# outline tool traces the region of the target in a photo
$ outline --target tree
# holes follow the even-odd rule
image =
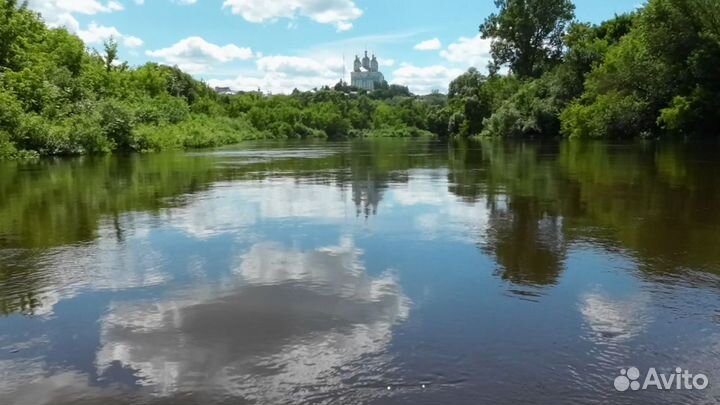
[[[521,77],[538,77],[551,66],[560,61],[563,51],[563,37],[569,24],[574,17],[575,5],[569,0],[494,0],[499,12],[490,15],[480,27],[482,38],[492,40],[491,51],[494,60],[491,65],[491,71],[496,71],[501,67],[507,65],[511,71]]]
[[[116,40],[112,37],[104,42],[104,49],[105,53],[103,58],[104,60],[106,72],[110,72],[113,67],[113,63],[117,60],[118,52],[118,44]]]
[[[716,21],[720,14],[720,3],[712,0],[650,0],[632,25],[630,32],[608,50],[601,64],[595,67],[587,77],[583,96],[572,103],[562,114],[563,130],[566,135],[592,137],[655,135],[665,132],[684,134],[717,134],[720,126],[715,117],[720,108],[720,37],[716,36],[719,29]]]

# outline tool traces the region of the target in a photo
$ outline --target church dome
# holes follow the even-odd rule
[[[370,70],[370,59],[368,56],[367,50],[366,52],[365,50],[365,55],[362,61],[362,65],[365,69]]]

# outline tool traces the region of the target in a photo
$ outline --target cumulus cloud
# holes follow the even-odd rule
[[[221,46],[211,43],[200,37],[195,36],[186,38],[169,47],[161,49],[147,51],[146,55],[160,60],[165,63],[176,65],[191,73],[201,73],[208,70],[211,63],[226,63],[237,60],[245,60],[253,58],[253,53],[250,48],[240,47],[234,44],[229,44]]]
[[[437,38],[432,38],[434,39],[427,40],[419,43],[413,48],[416,50],[427,51],[432,50],[436,50],[441,49],[442,45],[441,41]]]
[[[486,67],[488,63],[492,58],[490,53],[491,49],[491,39],[483,39],[479,34],[472,38],[462,37],[456,42],[449,45],[446,49],[441,51],[440,55],[448,61],[461,66],[464,68],[474,67],[482,69]]]
[[[97,0],[30,0],[28,4],[29,8],[39,12],[48,23],[53,23],[59,17],[65,14],[70,14],[75,13],[89,15],[94,15],[100,13],[106,13],[123,10],[123,5],[114,0],[104,3]]]
[[[135,48],[142,46],[144,42],[139,37],[123,35],[117,28],[110,26],[103,26],[91,21],[86,29],[82,29],[74,14],[92,15],[103,13],[110,13],[123,10],[124,6],[120,2],[113,0],[103,2],[96,0],[30,0],[27,6],[40,13],[48,25],[52,27],[64,27],[82,39],[87,45],[97,45],[113,37],[126,47]]]
[[[87,45],[95,45],[102,44],[103,42],[113,38],[128,48],[134,48],[141,47],[144,43],[144,41],[138,37],[125,35],[116,28],[111,26],[102,26],[94,22],[90,23],[87,29],[81,29],[77,23],[77,22],[68,21],[66,27],[80,37]]]
[[[261,58],[257,62],[257,66],[260,71],[271,72],[277,72],[300,75],[324,75],[337,73],[342,70],[342,61],[338,60],[320,60],[304,57],[282,56],[269,56]]]
[[[276,93],[290,93],[296,88],[303,91],[334,84],[341,78],[343,69],[343,62],[341,57],[320,57],[316,55],[296,56],[277,55],[261,57],[256,61],[256,71],[243,73],[235,79],[225,80],[210,80],[209,82],[212,86],[229,87],[235,90],[244,91],[250,91],[260,89],[265,92]]]
[[[123,36],[118,29],[114,27],[102,26],[92,22],[86,30],[77,29],[76,34],[87,44],[100,44],[111,38],[119,38]]]
[[[335,26],[338,31],[347,31],[353,27],[352,21],[360,17],[363,13],[352,0],[274,0],[270,2],[259,2],[255,0],[224,0],[223,8],[229,8],[232,13],[240,16],[249,22],[260,23],[285,18],[292,19],[302,16],[322,24],[330,24]]]
[[[343,69],[343,62],[341,57],[322,56],[309,54],[302,56],[290,56],[280,55],[259,57],[256,62],[256,69],[242,72],[236,79],[209,79],[210,86],[229,87],[237,91],[252,91],[260,89],[264,92],[288,94],[297,88],[302,91],[310,90],[335,83],[342,77]],[[388,79],[393,83],[408,86],[413,93],[420,94],[427,94],[435,90],[445,92],[450,82],[465,71],[465,69],[440,65],[421,67],[410,64],[401,64]],[[381,65],[388,67],[393,66],[397,63],[393,60],[381,60]]]
[[[143,40],[137,37],[133,36],[128,36],[123,39],[123,41],[124,45],[131,48],[135,48],[140,47],[144,44]]]
[[[443,92],[447,90],[449,83],[458,76],[463,73],[463,69],[457,68],[453,68],[441,65],[435,65],[424,67],[418,67],[411,64],[404,64],[393,72],[394,83],[404,85],[409,87],[411,91],[417,94],[428,94],[435,90]]]
[[[197,2],[197,0],[171,0],[172,2],[184,5],[189,5],[196,4]],[[145,0],[134,0],[135,3],[139,5],[143,5],[145,4]]]
[[[111,11],[120,11],[124,10],[124,6],[122,4],[115,1],[109,1],[107,4],[108,9]]]

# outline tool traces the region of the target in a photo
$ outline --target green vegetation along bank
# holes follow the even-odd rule
[[[720,2],[713,0],[650,0],[643,8],[597,25],[576,22],[571,0],[495,0],[498,10],[480,26],[481,35],[492,40],[492,62],[487,76],[472,68],[452,82],[447,95],[413,96],[406,87],[383,83],[377,91],[366,93],[342,84],[313,91],[271,96],[253,92],[229,96],[216,94],[211,88],[177,68],[150,63],[134,68],[118,61],[117,43],[109,41],[101,52],[87,50],[82,40],[63,29],[46,27],[41,17],[16,0],[0,0],[0,158],[87,154],[218,146],[248,139],[285,138],[337,138],[363,136],[424,136],[556,137],[560,134],[570,137],[602,138],[713,135],[720,133]]]
[[[492,39],[490,74],[485,76],[473,68],[454,81],[449,88],[449,134],[468,136],[478,135],[497,137],[520,136],[557,136],[592,138],[617,138],[685,136],[717,136],[720,131],[720,3],[716,0],[650,0],[641,8],[632,13],[618,16],[599,25],[574,21],[574,4],[569,0],[496,0],[497,12],[486,19],[479,29],[483,37]]]
[[[438,102],[444,103],[444,96],[413,97],[406,87],[383,85],[370,95],[341,85],[312,92],[295,92],[291,95],[268,96],[255,92],[226,96],[216,94],[210,87],[178,69],[151,63],[134,68],[119,62],[117,42],[109,41],[101,52],[87,50],[82,40],[61,28],[52,29],[46,26],[40,16],[15,0],[0,0],[0,158],[52,155],[98,154],[119,151],[148,151],[175,148],[207,147],[233,143],[248,139],[303,137],[404,136],[430,135],[425,118]]]

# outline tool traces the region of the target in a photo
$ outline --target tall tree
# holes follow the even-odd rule
[[[539,77],[551,65],[560,60],[563,49],[563,37],[569,24],[573,20],[575,7],[571,0],[494,0],[499,12],[490,15],[480,27],[480,31],[483,38],[492,40],[491,51],[494,60],[491,66],[492,70],[497,71],[500,67],[508,65],[512,72],[522,77]]]
[[[110,72],[113,67],[113,63],[117,60],[118,54],[118,44],[114,37],[110,37],[104,44],[104,50],[105,54],[103,58],[104,60],[106,72]]]

